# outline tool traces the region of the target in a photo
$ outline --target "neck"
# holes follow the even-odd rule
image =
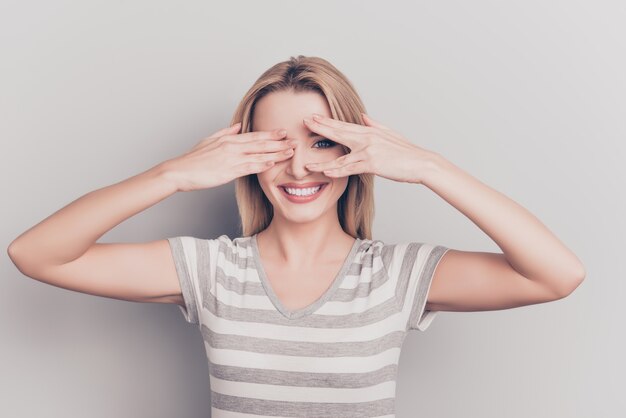
[[[274,217],[268,227],[257,235],[257,245],[262,240],[263,244],[263,255],[272,259],[284,265],[302,268],[324,261],[339,259],[344,259],[347,251],[351,248],[355,240],[352,236],[344,232],[336,217],[336,222],[312,222],[308,223],[302,222],[297,223]]]

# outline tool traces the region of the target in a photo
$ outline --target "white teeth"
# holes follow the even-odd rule
[[[287,192],[287,193],[291,195],[304,196],[312,195],[321,189],[321,185],[316,187],[310,188],[284,188]]]

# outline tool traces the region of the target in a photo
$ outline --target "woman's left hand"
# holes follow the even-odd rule
[[[340,177],[364,173],[372,173],[394,181],[414,183],[421,183],[425,172],[430,166],[434,153],[417,146],[393,130],[373,120],[363,113],[363,119],[366,125],[354,124],[314,114],[313,119],[305,120],[307,127],[311,130],[333,141],[349,147],[351,152],[331,161],[306,165],[308,170],[322,172],[329,177]]]

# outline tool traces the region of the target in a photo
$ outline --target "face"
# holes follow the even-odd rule
[[[302,120],[306,117],[310,118],[314,112],[331,118],[330,109],[324,97],[318,93],[281,91],[268,94],[258,101],[255,108],[253,123],[253,131],[269,131],[281,128],[287,129],[286,139],[296,139],[297,143],[291,158],[277,161],[275,165],[257,175],[261,187],[274,208],[274,220],[281,219],[297,222],[309,222],[323,218],[337,222],[337,202],[347,187],[348,177],[331,178],[326,176],[321,172],[311,172],[304,166],[309,163],[331,161],[345,154],[340,144],[325,138],[309,130]],[[312,191],[298,186],[304,184],[307,188],[322,184],[321,189],[310,196],[289,196],[288,192],[306,194]],[[288,191],[282,185],[292,183]]]

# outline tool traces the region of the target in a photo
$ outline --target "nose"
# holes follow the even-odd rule
[[[294,154],[284,162],[287,164],[286,170],[293,177],[298,179],[306,177],[311,171],[306,168],[306,164],[314,162],[314,150],[308,150],[305,144],[293,144]]]

